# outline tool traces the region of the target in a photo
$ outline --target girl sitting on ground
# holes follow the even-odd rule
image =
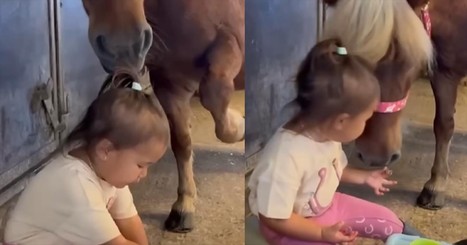
[[[93,101],[79,125],[69,134],[64,146],[30,182],[22,193],[6,224],[4,237],[7,244],[35,245],[40,244],[54,245],[75,244],[89,245],[94,244],[117,245],[147,245],[148,241],[142,222],[135,207],[128,185],[139,181],[147,175],[148,167],[159,161],[166,151],[169,141],[169,125],[163,109],[153,95],[145,94],[138,83],[133,83],[133,89],[117,87],[104,92]]]
[[[345,48],[340,45],[338,40],[327,40],[317,44],[310,52],[302,64],[296,79],[298,93],[296,101],[300,108],[299,113],[276,131],[265,147],[249,182],[250,193],[249,202],[252,212],[259,217],[261,230],[269,244],[278,245],[301,245],[347,243],[353,241],[357,236],[385,240],[393,233],[415,234],[391,210],[379,205],[335,191],[341,181],[358,184],[365,184],[373,188],[376,194],[381,195],[397,182],[386,179],[391,175],[387,169],[375,171],[358,170],[347,166],[347,158],[340,144],[354,140],[362,134],[367,121],[373,114],[379,102],[380,94],[379,84],[370,67],[361,58],[348,54]]]

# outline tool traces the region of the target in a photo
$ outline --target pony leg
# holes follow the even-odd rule
[[[151,73],[151,78],[155,93],[163,108],[167,116],[170,126],[171,140],[171,144],[177,164],[178,172],[178,196],[176,201],[172,206],[171,212],[165,222],[165,229],[173,232],[184,233],[192,231],[193,227],[193,218],[195,210],[196,186],[194,181],[193,164],[193,155],[190,128],[190,115],[191,111],[189,101],[193,93],[188,91],[178,90],[161,86],[161,89],[154,85],[156,82],[160,84],[163,80],[170,84],[168,80],[155,74]]]
[[[436,109],[436,113],[434,121],[434,131],[436,142],[436,146],[434,163],[431,170],[431,178],[426,182],[422,191],[417,199],[417,205],[423,208],[435,210],[443,207],[445,203],[445,191],[448,180],[449,169],[448,160],[450,145],[454,129],[454,120],[455,106],[457,94],[457,88],[460,77],[456,75],[447,73],[443,73],[436,71],[431,83],[432,89],[435,97]]]
[[[206,62],[208,63],[207,72],[200,84],[200,97],[202,105],[210,112],[215,122],[215,127],[216,137],[224,143],[233,143],[243,140],[245,132],[245,119],[239,112],[229,108],[229,105],[234,88],[234,79],[241,70],[243,62],[243,56],[236,38],[228,33],[220,32],[213,45],[206,55]]]

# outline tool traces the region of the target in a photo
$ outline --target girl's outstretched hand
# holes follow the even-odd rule
[[[366,184],[372,188],[373,188],[376,195],[384,195],[384,192],[388,192],[389,190],[390,189],[384,186],[391,186],[397,184],[397,181],[389,180],[387,179],[392,175],[392,171],[386,167],[382,170],[370,171],[365,181]]]
[[[353,243],[356,238],[358,234],[356,231],[347,232],[344,228],[344,222],[341,221],[331,226],[327,226],[322,228],[321,235],[323,240],[327,242],[335,243],[344,245],[348,245],[353,244]]]

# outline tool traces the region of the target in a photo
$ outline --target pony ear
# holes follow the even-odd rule
[[[339,0],[323,0],[324,3],[329,5],[330,6],[334,6],[338,1]]]
[[[413,9],[421,7],[425,5],[430,1],[428,0],[407,0],[409,4]]]

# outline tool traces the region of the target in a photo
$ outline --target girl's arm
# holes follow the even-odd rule
[[[349,232],[343,232],[342,229],[344,225],[344,222],[339,222],[330,226],[322,226],[320,225],[312,219],[306,219],[294,213],[293,212],[289,219],[274,219],[265,217],[259,213],[259,219],[272,230],[285,236],[306,241],[321,241],[335,243],[350,242],[354,241],[358,234],[356,231]]]
[[[391,186],[397,184],[397,181],[387,179],[393,172],[386,168],[382,170],[367,171],[356,169],[348,166],[344,168],[341,180],[348,183],[359,184],[365,184],[373,189],[376,195],[384,195],[384,192],[388,192],[390,189],[386,186]]]
[[[131,241],[139,245],[148,245],[148,241],[146,233],[142,222],[138,214],[130,218],[114,220],[121,233],[126,239]]]
[[[369,171],[357,169],[349,166],[346,166],[343,171],[342,178],[341,176],[341,181],[344,182],[355,184],[366,184],[366,182],[371,172]]]
[[[112,217],[122,236],[121,237],[120,242],[127,242],[122,244],[129,244],[148,245],[148,241],[144,227],[141,219],[138,214],[135,206],[133,202],[133,198],[128,186],[123,187],[125,188],[117,189],[115,201],[109,210]],[[110,243],[107,245],[114,245],[121,244],[115,241],[117,243]]]
[[[306,219],[294,213],[293,212],[289,219],[274,219],[265,217],[259,213],[259,218],[263,223],[276,232],[288,237],[292,237],[298,239],[308,241],[322,241],[322,227],[316,222],[312,219]]]
[[[126,238],[121,235],[119,235],[119,236],[105,243],[101,244],[102,245],[140,245],[138,244],[126,239]]]

